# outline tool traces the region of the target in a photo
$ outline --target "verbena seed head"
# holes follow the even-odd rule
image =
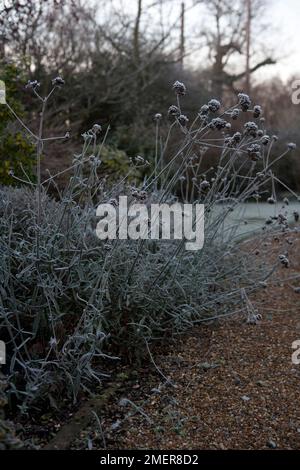
[[[208,190],[210,188],[210,184],[207,180],[203,180],[200,184],[200,190],[204,192]]]
[[[247,94],[241,93],[239,94],[238,95],[239,103],[241,107],[244,112],[248,111],[251,105],[251,101],[249,96]]]
[[[40,82],[36,81],[38,80],[34,80],[32,81],[28,80],[27,84],[26,84],[25,88],[29,89],[33,89],[34,90],[40,87]]]
[[[63,86],[65,84],[65,80],[62,77],[59,76],[55,77],[52,81],[52,85],[55,86]]]
[[[228,122],[223,119],[219,118],[215,118],[210,122],[209,127],[212,129],[221,130],[225,128],[226,128],[227,123]]]
[[[186,94],[186,87],[182,82],[178,81],[176,81],[173,85],[173,90],[175,91],[176,95],[183,96]]]
[[[178,107],[174,105],[171,105],[168,110],[168,116],[178,116],[180,115],[180,111]]]
[[[257,105],[255,107],[254,105],[253,112],[253,116],[254,118],[258,118],[260,117],[262,113],[262,109],[261,106]]]
[[[265,135],[261,138],[261,144],[264,145],[268,145],[270,141],[270,136],[266,135]]]
[[[102,129],[101,125],[97,124],[94,124],[92,128],[92,132],[95,134],[96,134],[100,133]]]
[[[208,115],[210,109],[208,105],[204,104],[206,105],[204,105],[201,107],[199,112],[200,116],[207,116],[207,113]]]
[[[158,122],[162,119],[162,114],[158,113],[157,112],[154,116],[154,120]]]
[[[245,131],[246,134],[251,136],[256,138],[258,130],[258,126],[253,122],[249,121],[250,122],[245,123],[244,127]]]
[[[233,136],[234,137],[232,137],[235,142],[238,143],[242,140],[242,134],[240,132],[236,132]]]
[[[190,120],[186,117],[188,116],[182,115],[181,114],[178,118],[178,122],[179,122],[181,126],[186,126],[189,121]]]
[[[251,160],[256,161],[261,157],[261,150],[260,145],[256,144],[251,144],[247,149],[248,154],[251,159]]]
[[[211,99],[208,104],[209,110],[214,113],[218,111],[220,109],[221,105],[221,104],[218,100],[214,99]]]
[[[240,109],[235,108],[231,113],[231,117],[233,120],[237,120],[239,116],[240,111],[238,110]]]

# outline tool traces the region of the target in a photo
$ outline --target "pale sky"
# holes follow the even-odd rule
[[[270,42],[275,45],[277,44],[279,56],[282,54],[281,59],[279,64],[272,67],[272,75],[278,74],[285,78],[294,73],[300,77],[300,0],[272,0],[272,4],[273,6],[270,12],[271,16],[273,19],[273,26],[277,33],[274,37],[270,37]]]
[[[300,78],[300,0],[266,0],[268,5],[266,12],[266,17],[261,20],[267,24],[271,24],[271,31],[265,34],[265,44],[268,51],[273,50],[278,61],[276,65],[268,66],[256,72],[254,77],[258,80],[278,76],[285,80],[293,74]],[[187,34],[192,38],[196,31],[201,31],[206,20],[201,6],[198,6],[186,14],[186,24]],[[182,0],[165,0],[164,13],[164,21],[169,21],[170,24],[177,19],[180,13],[180,7]],[[134,13],[137,7],[137,0],[110,0],[117,6],[116,11],[123,8],[126,13],[132,12]],[[155,27],[155,23],[159,24],[160,18],[159,9],[156,7],[151,9],[152,15],[152,21],[148,18],[144,17],[144,28]],[[103,0],[100,16],[105,15],[105,4],[108,8],[109,1]],[[156,0],[143,0],[144,5],[154,4]],[[193,0],[184,0],[187,7],[193,3]],[[196,55],[201,60],[201,52]],[[178,30],[175,37],[179,37]]]

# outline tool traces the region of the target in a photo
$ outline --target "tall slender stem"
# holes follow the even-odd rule
[[[38,134],[37,147],[37,258],[39,261],[40,255],[40,238],[41,216],[41,199],[42,195],[41,174],[41,159],[43,148],[43,129],[44,115],[47,101],[47,97],[43,101],[42,108],[40,116],[39,130]]]

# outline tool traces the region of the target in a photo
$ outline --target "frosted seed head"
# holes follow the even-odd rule
[[[209,112],[210,109],[208,105],[204,104],[206,105],[204,105],[201,107],[199,112],[200,116],[206,116]]]
[[[28,80],[27,84],[26,84],[25,88],[29,89],[33,89],[34,90],[40,87],[40,82],[39,82],[36,80]]]
[[[52,85],[55,86],[63,86],[65,84],[65,80],[60,76],[55,77],[52,81]]]
[[[168,110],[168,116],[178,116],[180,115],[180,111],[178,107],[174,105],[171,105]]]
[[[188,116],[182,115],[181,114],[178,118],[178,122],[179,122],[181,126],[186,126],[189,121],[190,120],[186,117]]]
[[[162,114],[158,113],[157,112],[154,116],[154,120],[158,122],[162,119]]]
[[[92,132],[95,134],[96,134],[100,133],[102,129],[101,125],[97,124],[94,124],[92,128]]]
[[[208,104],[209,110],[214,113],[218,111],[220,109],[221,105],[221,104],[218,100],[214,99],[211,99]]]
[[[245,123],[244,127],[245,131],[246,134],[251,136],[256,138],[258,130],[258,126],[253,122],[249,121],[250,122]]]
[[[251,101],[249,96],[247,94],[241,93],[239,94],[238,95],[239,103],[241,107],[244,112],[248,111],[251,105]]]
[[[260,117],[262,113],[262,109],[261,106],[257,105],[255,107],[254,105],[253,112],[253,116],[254,118],[258,118]]]
[[[239,116],[240,110],[236,108],[231,112],[231,117],[233,120],[237,120]]]
[[[186,94],[186,87],[183,82],[177,81],[173,84],[173,90],[175,91],[176,95],[183,96]]]
[[[209,127],[212,129],[221,130],[225,128],[226,128],[227,123],[228,122],[223,119],[219,118],[215,118],[210,122]]]

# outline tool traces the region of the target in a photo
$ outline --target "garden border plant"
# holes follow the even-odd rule
[[[141,357],[144,353],[151,355],[151,342],[181,333],[195,324],[233,315],[240,315],[251,324],[260,320],[259,313],[248,297],[249,292],[265,287],[268,277],[279,264],[288,268],[288,255],[283,253],[276,266],[254,262],[254,253],[270,229],[289,232],[287,200],[277,211],[273,219],[264,225],[253,249],[246,253],[238,243],[238,223],[227,222],[233,211],[249,200],[258,201],[271,183],[273,190],[267,201],[271,204],[276,202],[276,186],[280,180],[273,173],[274,164],[295,147],[290,143],[282,155],[273,157],[273,148],[277,138],[268,136],[260,106],[251,106],[250,97],[241,93],[235,106],[222,111],[220,101],[213,99],[203,106],[191,124],[182,111],[182,98],[186,93],[185,85],[177,80],[173,87],[177,102],[169,108],[168,117],[171,121],[164,144],[160,146],[162,114],[155,114],[155,129],[156,141],[153,163],[140,156],[133,156],[128,174],[112,186],[101,172],[101,155],[109,128],[101,141],[102,127],[96,123],[83,136],[82,152],[75,155],[72,166],[64,171],[71,174],[68,184],[63,190],[57,186],[58,201],[48,196],[48,189],[61,173],[41,180],[41,159],[44,146],[56,139],[67,139],[68,135],[44,138],[44,119],[47,102],[65,82],[60,76],[52,81],[52,89],[44,99],[39,94],[39,83],[31,80],[27,86],[41,103],[41,116],[37,135],[7,105],[25,132],[29,134],[36,146],[37,182],[33,182],[25,171],[23,178],[11,176],[23,185],[19,188],[0,187],[0,328],[7,345],[8,363],[6,370],[9,399],[16,398],[21,411],[25,413],[40,399],[48,399],[53,406],[65,392],[76,402],[79,393],[92,391],[110,372],[110,362],[119,358]],[[128,195],[131,202],[142,201],[147,204],[179,201],[205,204],[205,240],[203,249],[198,252],[185,252],[184,241],[118,240],[99,241],[96,236],[96,208],[99,203],[117,203],[118,195]],[[208,158],[210,149],[219,150],[219,164],[202,173],[202,160]],[[182,136],[175,154],[167,161],[165,156],[174,132]],[[142,183],[133,186],[129,178],[138,168],[149,169]],[[250,115],[252,120],[246,121],[240,130],[231,130],[233,125]]]

